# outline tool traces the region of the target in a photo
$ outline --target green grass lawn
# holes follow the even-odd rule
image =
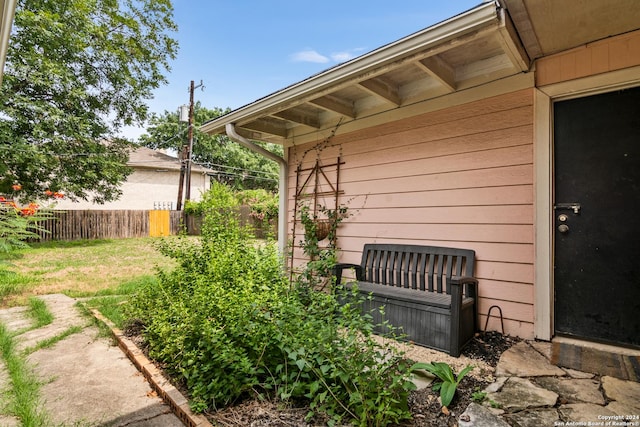
[[[35,295],[63,293],[73,297],[102,296],[131,293],[140,283],[155,279],[156,268],[171,269],[175,262],[156,251],[155,245],[161,238],[129,238],[131,239],[89,240],[66,242],[61,241],[32,244],[30,248],[6,254],[0,254],[0,307],[26,305],[28,298]]]

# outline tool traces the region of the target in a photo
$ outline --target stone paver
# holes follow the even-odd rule
[[[563,376],[567,373],[560,368],[551,364],[546,358],[524,341],[517,344],[507,351],[502,354],[500,361],[496,369],[496,376],[515,376],[524,377],[547,376]]]
[[[596,423],[602,421],[602,417],[611,416],[615,416],[615,413],[599,405],[584,403],[573,404],[563,405],[558,409],[562,417],[566,422],[583,423]]]
[[[636,382],[622,380],[612,377],[606,376],[602,378],[602,386],[607,398],[613,400],[634,410],[636,415],[640,415],[640,383]],[[630,412],[625,415],[631,414]]]
[[[580,379],[590,379],[595,377],[595,375],[596,374],[579,371],[573,369],[567,368],[563,368],[571,378]]]
[[[536,384],[544,388],[552,391],[556,393],[567,403],[592,403],[601,405],[605,405],[605,400],[600,389],[600,382],[589,379],[569,379],[553,377],[542,377],[535,380]]]
[[[508,427],[509,425],[502,419],[487,408],[472,402],[463,414],[459,418],[458,422],[460,427]]]
[[[514,414],[507,415],[506,418],[511,426],[520,427],[528,427],[551,426],[557,425],[560,419],[557,409],[550,409],[532,410],[519,412]]]
[[[555,405],[559,395],[554,392],[535,385],[530,380],[517,377],[510,377],[498,393],[488,393],[487,398],[497,403],[504,409],[508,411],[521,411],[529,408],[544,407],[550,407]]]
[[[483,404],[484,411],[479,410],[477,404],[471,404],[459,422],[460,427],[483,427],[503,423],[516,427],[588,425],[606,425],[607,420],[615,422],[615,418],[607,419],[607,417],[640,415],[640,383],[607,376],[599,377],[592,374],[570,369],[561,369],[551,364],[551,344],[525,341],[517,344],[503,354],[496,368],[497,379],[484,390],[488,394]],[[489,405],[502,407],[501,413],[496,413]]]

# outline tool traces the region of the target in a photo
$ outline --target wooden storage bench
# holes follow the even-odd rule
[[[360,294],[366,298],[361,307],[362,311],[372,314],[376,333],[388,333],[388,328],[380,323],[386,320],[394,327],[399,327],[404,338],[417,344],[446,352],[455,357],[459,356],[461,349],[473,336],[476,330],[477,312],[477,280],[473,277],[475,254],[473,250],[428,246],[393,244],[364,244],[361,264],[337,264],[334,269],[336,283],[349,289],[356,283]],[[343,270],[354,268],[357,281],[341,284]],[[384,318],[379,312],[384,305]]]

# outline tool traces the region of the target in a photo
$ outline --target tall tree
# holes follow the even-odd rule
[[[230,185],[236,189],[256,189],[261,188],[271,191],[277,191],[278,165],[271,161],[231,141],[227,137],[218,135],[212,136],[198,131],[199,126],[212,119],[228,112],[219,108],[209,109],[202,106],[200,102],[195,102],[194,107],[194,134],[193,159],[196,163],[214,169],[216,180]],[[169,149],[178,152],[187,140],[187,124],[179,122],[178,113],[166,111],[162,114],[152,114],[147,129],[147,133],[139,137],[139,144],[154,149]],[[274,144],[261,144],[264,148],[275,153],[282,155],[282,147]]]
[[[176,56],[178,46],[171,34],[178,29],[173,20],[173,8],[170,0],[20,0],[16,12],[0,99],[0,193],[6,193],[17,184],[21,186],[18,197],[37,197],[47,190],[64,192],[71,200],[82,199],[100,203],[115,199],[120,194],[119,185],[131,171],[125,166],[130,143],[115,136],[124,125],[143,124],[148,114],[146,101],[152,97],[152,90],[167,82],[163,74],[169,70],[169,61]]]

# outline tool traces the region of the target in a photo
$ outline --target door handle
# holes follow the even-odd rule
[[[573,210],[574,214],[579,214],[581,207],[582,206],[578,203],[556,203],[558,204],[554,205],[554,210],[564,209],[569,210]]]

